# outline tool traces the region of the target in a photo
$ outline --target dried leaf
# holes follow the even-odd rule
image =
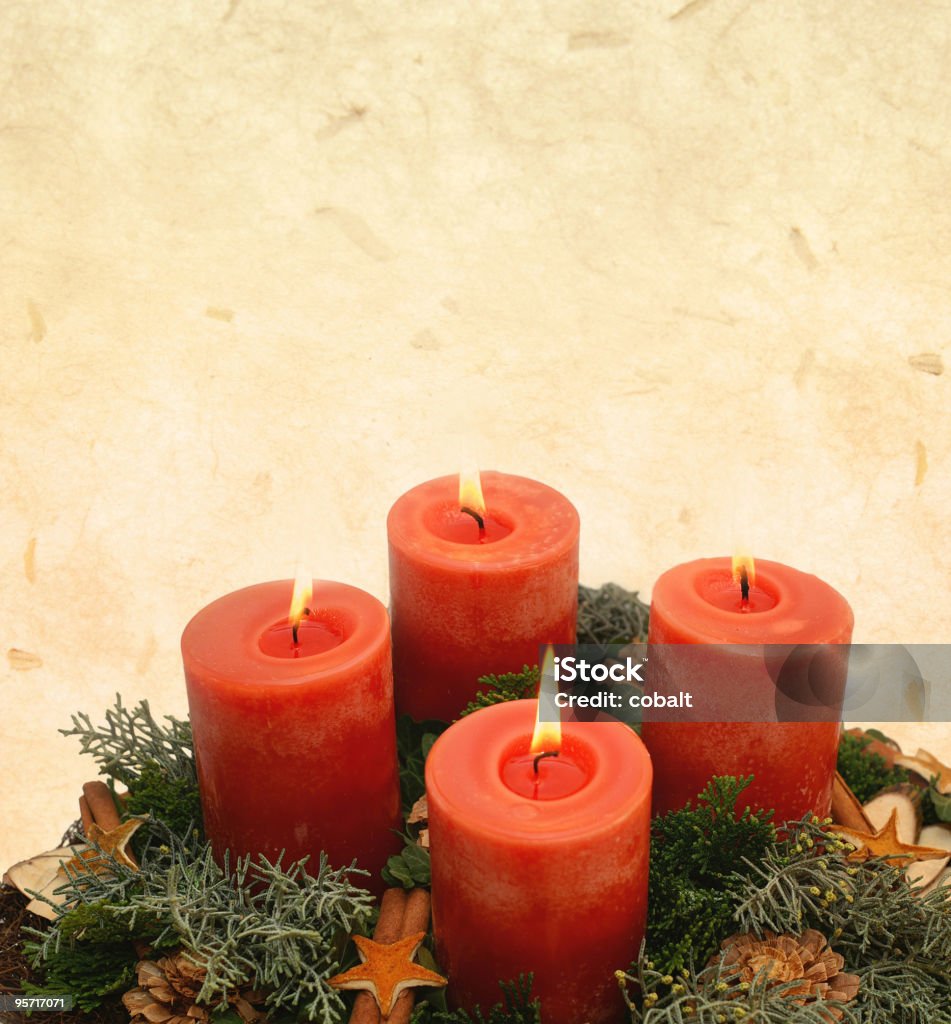
[[[872,825],[863,809],[861,804],[840,774],[836,772],[833,789],[831,812],[834,823],[862,831],[871,831]]]
[[[30,912],[49,920],[55,920],[58,915],[56,908],[64,906],[64,901],[59,897],[53,896],[53,891],[66,881],[66,875],[62,865],[76,854],[80,847],[65,846],[36,855],[10,867],[3,877],[3,882],[16,888],[23,894],[28,896],[37,893],[52,901],[52,905],[40,899],[33,898],[27,908]]]

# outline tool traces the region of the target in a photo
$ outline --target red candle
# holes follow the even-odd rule
[[[641,734],[650,752],[655,769],[654,813],[664,813],[693,801],[713,775],[754,775],[754,782],[740,799],[758,808],[775,809],[775,822],[799,819],[809,811],[824,817],[829,812],[841,726],[834,706],[827,721],[764,721],[777,711],[776,667],[769,652],[795,651],[800,645],[843,644],[841,655],[826,661],[832,691],[843,684],[854,616],[846,600],[824,581],[779,563],[753,560],[735,570],[728,557],[684,563],[663,574],[653,589],[648,644],[694,644],[725,645],[682,657],[657,647],[651,655],[651,682],[664,658],[673,666],[698,666],[691,679],[668,679],[670,685],[694,691],[698,707],[719,708],[736,721],[672,722],[645,721]],[[743,650],[743,645],[782,645],[779,648]],[[824,709],[817,707],[807,713],[821,715]]]
[[[389,512],[388,523],[392,632],[397,711],[418,719],[453,720],[477,692],[479,676],[520,670],[525,664],[537,664],[540,644],[575,642],[577,605],[579,518],[574,506],[560,493],[534,480],[492,472],[482,473],[486,501],[479,507],[477,497],[460,495],[458,477],[447,476],[421,484],[400,497]]]
[[[181,640],[205,828],[217,857],[264,853],[272,861],[284,850],[284,862],[325,851],[334,867],[352,863],[373,873],[369,879],[354,875],[355,883],[380,891],[379,870],[399,846],[400,808],[388,619],[383,605],[367,593],[345,584],[317,581],[311,609],[288,614],[293,582],[278,581],[245,588],[214,601],[190,620]]]
[[[565,724],[558,757],[538,757],[530,751],[538,701],[530,700],[495,705],[458,720],[436,742],[426,762],[432,873],[433,923],[438,961],[448,974],[450,1000],[471,1010],[477,1003],[486,1009],[501,999],[497,982],[534,972],[534,993],[541,998],[542,1019],[549,1024],[598,1023],[625,1019],[625,1009],[612,971],[635,960],[645,929],[648,873],[651,763],[636,733],[622,723]],[[543,743],[546,751],[557,749],[558,739]]]

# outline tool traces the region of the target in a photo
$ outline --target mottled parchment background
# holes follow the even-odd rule
[[[648,590],[661,570],[685,559],[728,552],[736,545],[824,576],[854,604],[857,641],[951,641],[948,342],[951,335],[951,3],[724,0],[554,0],[549,3],[223,0],[2,2],[0,9],[0,239],[2,666],[0,866],[53,844],[75,812],[79,784],[95,771],[57,731],[78,708],[100,715],[117,690],[169,714],[186,711],[177,642],[185,622],[210,599],[238,586],[293,574],[296,560],[386,598],[385,511],[403,489],[467,461],[539,478],[566,492],[582,512],[582,578]],[[951,753],[951,726],[921,732],[938,755]]]

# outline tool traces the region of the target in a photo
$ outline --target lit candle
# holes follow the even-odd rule
[[[538,701],[512,701],[483,709],[456,722],[435,742],[426,764],[432,875],[433,923],[438,960],[449,978],[449,1000],[466,1008],[489,1007],[501,998],[497,983],[531,971],[545,1024],[622,1021],[626,1012],[612,971],[627,967],[636,957],[645,929],[648,873],[651,763],[636,733],[622,723],[565,724],[563,737],[533,735]]]
[[[695,561],[672,568],[658,579],[652,594],[649,633],[650,684],[693,691],[695,707],[738,720],[675,722],[644,721],[642,736],[650,752],[655,769],[654,813],[664,813],[694,800],[713,775],[755,775],[753,784],[740,798],[758,808],[775,809],[775,822],[800,819],[808,811],[824,816],[829,812],[841,726],[834,697],[844,686],[853,619],[849,605],[838,592],[818,578],[774,562],[720,558]],[[841,652],[824,660],[826,685],[833,699],[806,712],[825,721],[766,721],[786,699],[777,688],[777,672],[769,650],[744,645],[784,645],[776,651],[794,651],[802,645],[843,645]],[[680,655],[656,646],[670,644],[726,645]],[[691,679],[682,678],[688,665],[694,668]]]
[[[296,588],[291,613],[292,581],[278,581],[245,588],[214,601],[189,621],[181,641],[205,828],[217,857],[264,853],[272,861],[284,850],[285,862],[310,854],[314,863],[322,849],[335,867],[352,863],[373,873],[369,881],[355,875],[356,883],[380,891],[379,870],[399,846],[400,810],[388,619],[383,604],[365,592],[343,584],[318,581],[313,601]]]
[[[397,711],[422,719],[453,720],[477,692],[479,676],[520,670],[525,664],[536,665],[540,644],[575,642],[577,606],[579,519],[574,506],[561,494],[543,484],[521,477],[486,471],[483,477],[485,500],[477,487],[450,475],[417,486],[395,501],[388,518],[392,631]]]

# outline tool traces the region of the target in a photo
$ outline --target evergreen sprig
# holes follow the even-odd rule
[[[748,806],[737,814],[736,803],[753,778],[715,777],[698,797],[697,804],[656,818],[652,823],[649,877],[650,897],[648,911],[647,945],[650,957],[662,974],[674,974],[693,963],[704,963],[716,950],[720,941],[735,930],[732,923],[735,904],[730,891],[735,887],[734,875],[744,856],[755,862],[774,846],[775,832],[770,820],[772,812],[752,812]]]
[[[735,903],[735,917],[740,931],[797,932],[812,927],[824,934],[845,960],[846,970],[859,976],[860,985],[855,1004],[865,1021],[887,1021],[891,1024],[951,1024],[951,912],[946,893],[939,890],[920,897],[908,886],[903,866],[890,865],[880,858],[854,863],[846,858],[851,848],[830,834],[815,820],[805,819],[794,834],[734,876],[730,887]]]
[[[23,981],[24,994],[47,997],[71,995],[76,1006],[83,1011],[91,1011],[100,1005],[105,997],[125,991],[132,985],[137,957],[130,943],[97,942],[67,947],[52,952],[43,964],[43,984]],[[32,960],[38,956],[37,943],[26,942],[23,951]]]
[[[164,724],[156,720],[145,699],[131,710],[123,705],[121,695],[117,694],[115,706],[105,711],[105,725],[94,725],[86,713],[72,715],[72,729],[60,730],[63,735],[80,737],[81,752],[91,754],[99,764],[101,773],[130,788],[124,810],[125,815],[150,815],[161,820],[180,836],[185,836],[194,828],[202,829],[202,813],[193,750],[190,722],[170,716],[165,717]],[[137,836],[133,845],[138,853],[141,843]]]
[[[445,996],[441,993],[417,1004],[411,1018],[411,1024],[541,1024],[540,1000],[532,996],[533,974],[519,976],[517,981],[499,982],[503,1000],[484,1013],[478,1005],[471,1014],[462,1008],[450,1011],[445,1007]]]
[[[907,770],[899,766],[890,767],[881,755],[867,749],[874,738],[869,735],[860,736],[845,731],[841,737],[838,749],[837,769],[860,803],[865,803],[883,789],[908,781],[910,776]]]
[[[765,974],[756,976],[746,989],[732,988],[725,982],[722,957],[710,968],[697,973],[684,969],[674,975],[664,973],[642,955],[632,972],[616,972],[633,1024],[735,1024],[830,1024],[831,1018],[824,1002],[809,1002],[799,1005],[788,997],[796,982],[780,985],[771,984]],[[853,1004],[835,1002],[834,1006],[841,1012],[840,1024],[858,1024],[861,1019]]]
[[[151,760],[143,765],[139,777],[130,790],[125,805],[125,813],[130,816],[151,816],[159,819],[179,836],[186,836],[194,829],[202,830],[202,811],[197,779],[193,771],[191,776],[171,775],[168,769]]]
[[[324,856],[310,874],[305,871],[306,859],[284,867],[265,858],[240,860],[233,871],[217,866],[209,844],[189,844],[164,827],[152,822],[154,833],[145,847],[139,872],[107,857],[109,872],[68,871],[68,880],[58,891],[76,908],[59,918],[47,933],[36,932],[35,961],[41,970],[66,958],[80,957],[99,944],[83,944],[78,932],[62,924],[83,907],[109,908],[108,916],[113,922],[126,921],[132,933],[146,921],[151,925],[153,946],[180,946],[207,970],[197,1001],[209,1006],[224,1006],[233,990],[248,985],[266,992],[267,1007],[290,1010],[329,1021],[337,1018],[345,1006],[339,994],[325,983],[339,965],[343,941],[351,932],[363,930],[371,917],[373,896],[351,883],[350,874],[366,874],[353,867],[332,869]]]
[[[100,772],[133,789],[149,765],[154,765],[169,779],[195,779],[195,769],[190,722],[165,715],[166,726],[155,719],[145,699],[131,710],[123,705],[121,695],[117,693],[115,706],[105,712],[105,726],[94,726],[88,714],[80,713],[71,716],[73,728],[59,731],[66,736],[76,735],[80,738],[82,753],[91,753],[100,766]]]
[[[884,757],[868,748],[874,739],[890,742],[887,737],[875,730],[871,730],[862,736],[847,732],[843,733],[838,747],[837,769],[861,804],[867,802],[884,789],[913,780],[911,772],[899,765],[889,767]],[[942,805],[942,797],[932,785],[922,789],[921,806],[924,825],[951,820],[951,807],[944,809]]]
[[[461,718],[489,706],[514,700],[537,697],[540,675],[539,666],[524,665],[521,671],[482,676],[478,681],[483,688],[477,692],[475,697],[462,711],[459,716]]]

